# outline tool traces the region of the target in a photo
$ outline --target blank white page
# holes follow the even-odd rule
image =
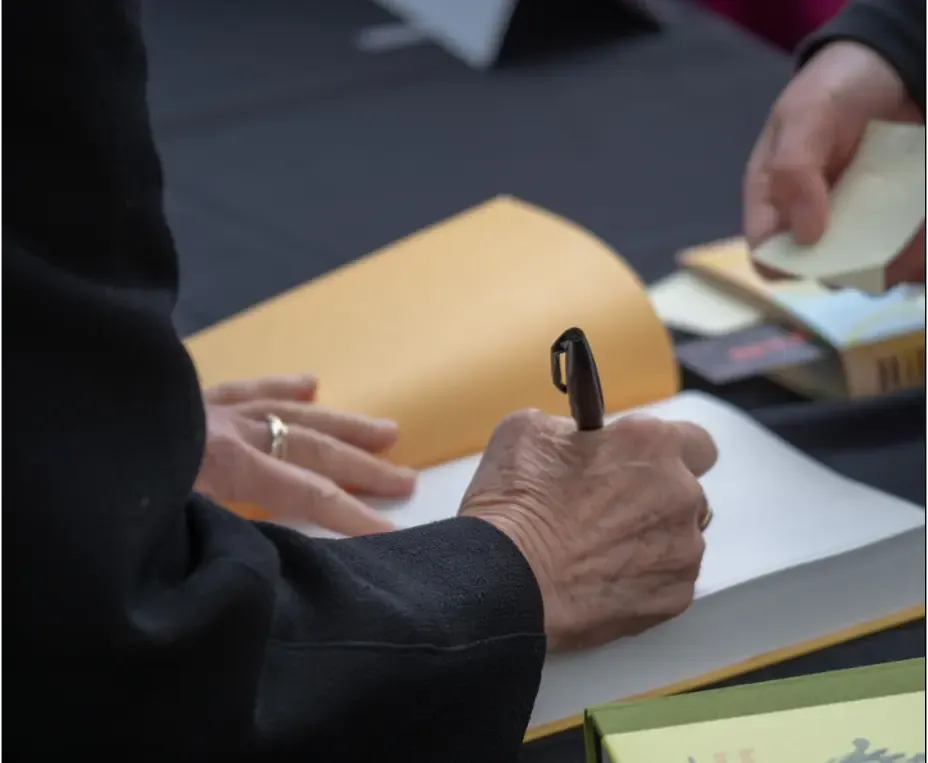
[[[925,525],[925,512],[921,507],[838,475],[772,434],[737,409],[703,393],[687,391],[674,398],[639,410],[667,419],[690,420],[700,424],[713,435],[720,453],[716,466],[701,480],[715,516],[706,534],[707,549],[697,587],[697,598],[782,569],[842,553]],[[453,517],[481,457],[477,455],[428,469],[420,475],[415,493],[408,501],[374,503],[400,526],[408,527]],[[314,527],[296,526],[311,535],[332,537]]]

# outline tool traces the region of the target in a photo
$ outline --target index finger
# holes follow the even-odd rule
[[[710,434],[702,427],[694,423],[685,421],[669,422],[674,429],[679,439],[681,459],[688,470],[697,478],[702,476],[714,466],[718,458],[718,453],[716,445]]]

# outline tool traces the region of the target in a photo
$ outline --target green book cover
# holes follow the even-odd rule
[[[614,703],[586,710],[587,763],[647,763],[654,761],[666,763],[925,763],[925,658],[913,660],[637,702]]]

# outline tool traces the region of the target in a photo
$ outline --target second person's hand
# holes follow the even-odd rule
[[[851,162],[869,121],[921,121],[919,111],[909,97],[900,76],[880,55],[863,45],[847,40],[826,45],[800,69],[776,102],[750,157],[744,179],[743,194],[744,234],[751,250],[778,232],[790,231],[800,245],[815,243],[823,234],[827,225],[830,189]],[[887,283],[925,282],[924,225],[918,235],[891,265],[887,273]],[[758,270],[767,277],[783,276],[758,264]]]
[[[195,489],[222,503],[254,503],[269,512],[273,518],[308,521],[333,532],[350,536],[394,530],[393,525],[349,491],[353,490],[378,498],[405,498],[414,488],[415,472],[382,459],[377,455],[396,443],[397,429],[395,423],[326,408],[314,402],[316,383],[312,376],[266,378],[222,385],[203,392],[207,423],[207,439],[204,459]],[[268,415],[277,416],[287,427],[285,449],[278,458],[272,455]]]

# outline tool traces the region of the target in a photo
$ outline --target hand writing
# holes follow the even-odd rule
[[[549,651],[583,649],[639,632],[682,613],[691,603],[705,545],[699,526],[708,506],[697,478],[713,466],[717,456],[712,439],[702,428],[686,422],[670,422],[643,416],[626,416],[595,432],[578,432],[572,420],[526,410],[509,417],[498,425],[463,501],[460,513],[488,520],[512,539],[532,568],[542,592]]]

